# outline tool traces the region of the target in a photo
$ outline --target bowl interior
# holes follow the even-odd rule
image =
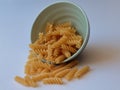
[[[83,43],[81,48],[72,56],[69,58],[65,60],[65,62],[72,59],[76,56],[81,52],[82,52],[86,45],[88,41],[89,35],[89,25],[87,17],[84,11],[82,11],[84,10],[74,4],[69,2],[61,2],[53,4],[46,8],[39,14],[34,23],[32,28],[31,37],[31,41],[32,43],[35,42],[38,37],[38,33],[40,32],[44,32],[46,25],[48,22],[53,23],[58,23],[71,22],[72,24],[76,29],[79,34],[82,35],[83,39]]]

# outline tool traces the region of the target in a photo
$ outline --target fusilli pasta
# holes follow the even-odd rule
[[[33,43],[31,44],[29,44],[30,49],[27,62],[26,61],[25,70],[25,74],[26,74],[24,78],[22,78],[18,76],[15,77],[15,81],[23,85],[31,87],[37,87],[38,85],[37,81],[38,82],[42,82],[45,84],[63,84],[62,78],[63,80],[63,78],[68,80],[69,81],[73,79],[74,78],[78,78],[85,74],[85,73],[89,71],[89,67],[87,66],[85,66],[81,69],[79,71],[77,67],[74,67],[78,64],[78,60],[74,60],[66,63],[63,63],[64,60],[70,57],[75,53],[77,52],[77,51],[81,46],[83,42],[83,39],[81,35],[77,33],[76,29],[72,26],[71,22],[66,22],[64,23],[59,24],[47,23],[47,25],[45,31],[45,33],[40,32],[39,35],[38,39]]]
[[[63,84],[63,82],[61,78],[45,78],[44,80],[43,78],[43,83],[46,84]]]
[[[71,80],[73,79],[74,75],[78,69],[79,68],[74,68],[69,72],[68,73],[65,77],[66,79],[70,81]]]
[[[49,73],[45,73],[35,76],[33,76],[32,79],[34,81],[40,81],[45,78],[49,78]]]
[[[85,66],[83,67],[75,73],[75,77],[78,78],[79,78],[89,71],[89,66]]]
[[[21,84],[27,86],[29,86],[27,82],[26,83],[25,79],[18,76],[15,77],[15,81],[16,81]]]
[[[55,76],[56,77],[63,78],[70,70],[71,69],[66,69],[62,71],[57,73]]]

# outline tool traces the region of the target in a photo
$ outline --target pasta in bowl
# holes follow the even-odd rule
[[[51,62],[57,64],[63,63],[71,60],[74,58],[83,51],[87,44],[89,37],[90,30],[89,29],[89,25],[87,17],[85,13],[81,8],[70,2],[60,2],[53,4],[44,9],[38,16],[33,25],[31,35],[31,42],[30,47],[37,56],[39,58],[44,61],[46,60],[51,63]]]

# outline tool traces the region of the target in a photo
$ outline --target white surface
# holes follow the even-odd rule
[[[102,90],[120,90],[120,4],[119,6],[120,0],[68,0],[74,2],[80,6],[84,9],[89,19],[91,28],[91,33],[89,42],[85,50],[82,55],[78,57],[81,61],[81,66],[84,65],[90,65],[91,69],[91,71],[81,79],[73,81],[61,86],[57,86],[41,85],[40,87],[36,88],[31,88],[25,87],[15,82],[13,78],[17,75],[24,77],[24,66],[27,59],[28,52],[29,48],[28,45],[30,42],[30,34],[32,25],[35,19],[40,12],[42,10],[47,6],[50,4],[55,2],[57,0],[0,0],[0,90],[49,90]]]

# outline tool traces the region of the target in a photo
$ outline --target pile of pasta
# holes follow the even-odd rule
[[[31,87],[35,87],[39,86],[40,82],[44,83],[45,84],[57,84],[61,85],[64,84],[64,80],[66,79],[66,80],[70,81],[76,78],[79,78],[89,71],[89,66],[84,66],[79,69],[77,66],[79,62],[77,61],[79,60],[74,60],[64,63],[62,63],[65,59],[70,57],[73,54],[81,47],[82,43],[82,37],[76,32],[75,28],[73,28],[70,22],[65,23],[56,25],[48,23],[46,29],[46,34],[40,33],[39,34],[39,38],[33,43],[29,45],[31,49],[29,52],[28,60],[27,61],[25,65],[25,75],[24,77],[16,76],[14,80],[23,85]],[[44,62],[43,59],[47,60],[48,62]],[[53,62],[54,63],[47,63],[49,62]],[[59,64],[60,62],[61,64]]]
[[[43,58],[49,62],[52,62],[57,64],[62,62],[66,59],[70,57],[81,47],[82,43],[83,40],[81,35],[77,33],[76,29],[74,28],[70,22],[65,22],[67,23],[57,24],[53,24],[49,23],[46,25],[45,34],[41,32],[39,34],[39,38],[33,43],[29,45],[32,50],[37,54],[35,55],[39,55]]]
[[[64,80],[66,79],[66,80],[70,81],[74,79],[79,78],[89,71],[90,68],[87,65],[80,68],[80,69],[76,66],[78,63],[78,61],[76,60],[74,60],[70,62],[58,65],[52,65],[45,63],[41,61],[36,58],[32,58],[31,60],[30,58],[28,62],[27,60],[27,64],[25,66],[25,75],[26,73],[25,77],[21,78],[23,77],[16,76],[15,79],[17,82],[23,85],[31,87],[38,87],[40,84],[41,81],[43,84],[57,84],[61,85],[64,84]]]

